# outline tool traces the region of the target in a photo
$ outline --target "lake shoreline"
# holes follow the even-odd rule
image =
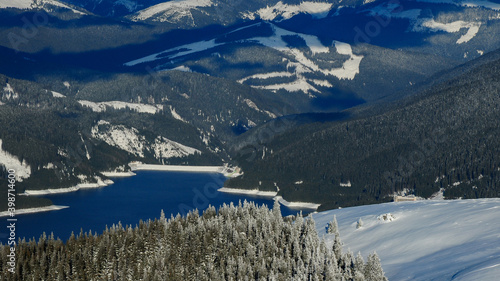
[[[286,200],[281,196],[276,195],[279,192],[271,191],[261,191],[257,189],[250,190],[246,189],[242,189],[222,187],[217,191],[221,192],[240,195],[244,195],[255,196],[260,197],[271,198],[277,201],[282,205],[287,207],[291,209],[309,209],[316,210],[321,204],[314,203],[308,202],[300,202],[296,201],[294,202],[290,202]]]
[[[81,183],[76,185],[76,186],[65,188],[46,189],[40,190],[25,190],[25,192],[19,195],[30,196],[36,196],[47,195],[64,193],[73,192],[77,191],[81,189],[91,189],[104,187],[115,183],[111,180],[105,180],[103,181],[99,181],[96,183]]]
[[[27,214],[37,213],[44,212],[60,210],[64,209],[69,208],[69,206],[53,205],[48,205],[50,206],[40,207],[30,208],[20,209],[16,209],[14,214],[16,215]],[[0,217],[6,217],[10,216],[10,212],[8,211],[3,211],[1,212],[0,213]]]

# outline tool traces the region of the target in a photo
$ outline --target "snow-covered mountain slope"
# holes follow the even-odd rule
[[[151,19],[155,20],[154,21],[175,23],[179,21],[183,18],[188,17],[194,21],[193,16],[190,10],[196,9],[200,7],[209,7],[215,4],[210,0],[175,0],[171,1],[158,4],[140,11],[132,18],[137,21]]]
[[[323,44],[316,36],[288,31],[273,24],[263,22],[240,28],[214,39],[196,42],[168,49],[164,51],[125,63],[127,67],[157,61],[172,61],[177,60],[231,44],[256,44],[270,48],[283,53],[284,71],[280,72],[259,73],[244,77],[237,81],[241,83],[247,83],[256,88],[275,90],[284,89],[292,92],[301,90],[310,94],[314,92],[320,93],[316,86],[333,87],[328,80],[320,80],[306,77],[305,73],[316,73],[326,77],[330,76],[342,80],[353,80],[359,72],[359,69],[363,56],[354,54],[350,44],[334,41],[331,46]],[[268,36],[258,36],[235,40],[227,40],[226,38],[233,36],[239,37],[247,32],[252,32],[252,28],[268,28],[273,33]],[[321,59],[321,66],[315,56],[322,54],[336,54],[347,57],[341,61]],[[261,83],[265,80],[277,77],[288,77],[292,80],[287,83]],[[305,42],[303,48],[295,47],[290,44],[291,38]],[[258,85],[252,85],[248,80],[260,80]],[[157,70],[168,67],[168,64],[157,68]]]
[[[389,280],[497,280],[500,275],[500,225],[498,221],[500,217],[500,198],[490,199],[438,201],[425,201],[390,203],[339,209],[313,214],[320,237],[324,235],[331,246],[333,237],[325,231],[326,224],[336,216],[341,236],[345,249],[349,248],[355,253],[361,251],[364,255],[376,251],[381,260],[383,268]],[[361,218],[362,226],[357,229],[357,224]]]
[[[86,14],[83,12],[75,9],[65,4],[55,0],[0,0],[0,8],[13,8],[26,10],[37,9],[41,9],[51,11],[53,7],[66,9],[78,14]]]
[[[21,162],[17,157],[2,149],[2,139],[0,139],[0,167],[3,166],[7,168],[5,169],[13,169],[15,172],[17,182],[18,181],[22,181],[22,180],[30,177],[31,173],[31,167],[24,161]]]
[[[256,11],[252,12],[243,13],[243,18],[255,19],[258,18],[265,20],[283,20],[292,18],[294,16],[302,13],[311,15],[314,18],[322,18],[327,16],[333,5],[332,3],[328,3],[316,2],[308,1],[300,2],[300,4],[286,4],[280,1],[273,6],[267,6]]]
[[[106,121],[100,120],[92,129],[92,137],[103,141],[112,146],[114,146],[138,157],[145,157],[145,153],[149,153],[159,160],[175,157],[182,157],[195,154],[196,153],[201,153],[201,151],[181,144],[173,141],[161,136],[157,136],[154,140],[149,140],[135,128],[131,128],[121,125],[113,125]]]
[[[276,1],[251,1],[233,0],[229,1],[223,0],[172,0],[149,7],[139,11],[130,17],[135,21],[147,21],[160,23],[185,24],[189,26],[198,26],[202,25],[208,21],[215,23],[233,23],[239,20],[251,19],[276,20],[285,20],[299,14],[306,14],[310,15],[314,18],[319,18],[326,17],[332,8],[333,4],[328,1],[292,1],[286,0]]]

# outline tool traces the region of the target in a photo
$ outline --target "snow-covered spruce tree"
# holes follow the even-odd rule
[[[124,227],[119,223],[105,230],[101,235],[80,232],[78,236],[72,235],[66,243],[44,235],[37,241],[19,241],[16,251],[17,262],[14,274],[8,271],[7,258],[10,248],[0,244],[0,280],[185,280],[333,280],[372,280],[376,281],[385,279],[378,257],[371,255],[366,265],[359,254],[355,259],[350,252],[342,253],[340,238],[337,231],[333,248],[327,247],[325,241],[321,241],[317,234],[315,224],[312,218],[299,216],[283,218],[279,211],[279,205],[275,205],[275,211],[246,202],[237,206],[224,205],[217,210],[211,206],[200,216],[196,210],[182,217],[178,215],[167,220],[162,212],[159,220],[140,222],[137,227]]]
[[[338,234],[338,225],[336,217],[336,215],[334,215],[334,217],[332,221],[328,223],[327,228],[327,233],[330,234]]]
[[[366,280],[375,281],[387,281],[387,279],[384,274],[378,255],[377,255],[375,251],[374,253],[369,255],[367,259],[367,262],[364,269],[364,273]]]

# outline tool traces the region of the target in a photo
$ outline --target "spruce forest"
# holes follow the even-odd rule
[[[184,217],[178,216],[166,219],[162,211],[160,219],[140,223],[134,228],[130,226],[124,227],[119,223],[107,229],[100,235],[82,232],[77,236],[72,235],[67,242],[44,235],[37,240],[20,241],[16,247],[17,264],[14,273],[8,271],[8,256],[10,249],[6,244],[0,247],[0,272],[2,280],[124,280],[265,280],[361,280],[379,281],[386,280],[378,256],[374,253],[369,255],[366,263],[360,253],[356,257],[350,252],[343,252],[335,218],[328,228],[328,235],[334,235],[333,245],[329,247],[318,235],[314,220],[309,217],[296,216],[282,217],[277,201],[271,211],[265,205],[260,207],[253,203],[241,202],[238,206],[224,205],[217,210],[211,206],[200,215],[195,210]]]

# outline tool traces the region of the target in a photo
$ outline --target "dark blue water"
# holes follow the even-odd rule
[[[271,199],[222,193],[217,191],[224,183],[225,179],[221,174],[174,172],[142,171],[133,177],[113,179],[116,184],[96,189],[80,190],[76,192],[44,196],[52,200],[55,205],[62,205],[71,207],[63,210],[21,215],[17,215],[16,233],[17,237],[34,238],[38,239],[44,231],[48,236],[51,232],[56,236],[66,241],[72,232],[79,234],[81,229],[85,232],[91,231],[99,234],[108,226],[120,222],[124,225],[136,225],[141,220],[159,218],[162,209],[167,217],[171,215],[184,214],[194,209],[203,210],[210,205],[218,207],[224,203],[228,204],[232,202],[237,205],[240,200],[253,201],[259,205],[266,204],[270,209],[274,205]],[[282,215],[297,214],[298,210],[281,206]],[[7,240],[2,237],[1,242],[5,244]],[[304,215],[308,212],[303,210]],[[1,232],[5,232],[3,228]]]

